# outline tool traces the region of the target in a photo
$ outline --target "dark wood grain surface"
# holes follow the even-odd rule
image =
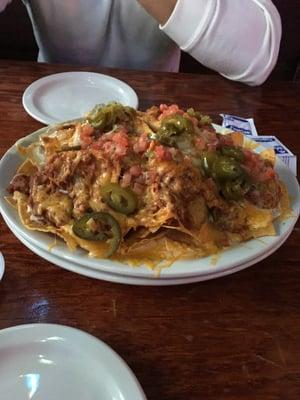
[[[116,284],[88,278],[66,271],[47,262],[32,253],[17,240],[0,217],[0,249],[5,256],[6,272],[0,286],[0,329],[23,323],[44,322],[58,323],[80,328],[103,340],[122,356],[135,373],[149,400],[214,400],[218,399],[233,400],[295,400],[300,398],[300,230],[299,222],[289,238],[277,252],[258,264],[236,274],[212,281],[173,287],[144,287]],[[210,76],[107,70],[100,70],[127,81],[138,92],[142,110],[153,104],[175,102],[182,106],[192,106],[216,117],[222,112],[247,117],[254,117],[259,132],[263,134],[275,134],[296,154],[300,149],[300,84],[289,82],[270,83],[258,88],[252,88],[227,81],[220,77]],[[0,61],[0,157],[19,138],[43,126],[27,115],[22,106],[22,93],[31,82],[46,75],[74,69],[70,67],[31,63]]]

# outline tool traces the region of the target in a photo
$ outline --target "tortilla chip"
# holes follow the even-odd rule
[[[244,212],[245,212],[249,229],[253,236],[254,237],[268,236],[272,236],[276,235],[275,228],[273,222],[274,218],[273,214],[273,210],[259,208],[249,202],[245,202]]]
[[[257,238],[265,236],[275,236],[276,234],[276,232],[275,227],[273,223],[270,223],[270,224],[263,228],[251,229],[251,233],[253,237],[253,238]]]
[[[186,244],[175,241],[166,237],[160,237],[158,238],[145,239],[139,242],[135,243],[135,245],[129,247],[123,246],[119,249],[118,254],[115,258],[122,261],[128,262],[129,264],[134,263],[140,264],[144,263],[149,266],[155,266],[164,260],[168,260],[168,262],[172,263],[179,258],[184,259],[192,258],[205,255],[203,250],[192,247]]]
[[[38,168],[32,161],[31,159],[26,159],[20,166],[17,170],[17,173],[23,174],[28,176],[32,176],[33,175],[37,172]]]
[[[236,146],[243,146],[245,137],[243,133],[239,132],[233,132],[229,134],[232,140],[233,140],[233,144]]]
[[[30,147],[31,146],[25,147],[23,146],[19,144],[18,146],[17,144],[17,149],[19,154],[24,157],[26,157],[28,155],[28,151]]]
[[[273,148],[269,148],[267,149],[266,149],[261,152],[260,151],[260,156],[265,160],[266,160],[270,161],[273,166],[275,165],[276,157],[275,150]]]
[[[14,196],[5,196],[4,198],[7,202],[10,205],[14,208],[17,208],[17,201],[12,197]]]
[[[26,157],[28,161],[29,159],[34,164],[41,165],[44,161],[44,155],[38,142],[33,143],[27,147],[25,147],[21,145],[17,145],[17,148],[19,153],[22,157]]]
[[[60,228],[55,227],[51,225],[47,225],[43,223],[33,219],[29,211],[27,202],[28,198],[27,196],[19,192],[15,192],[13,199],[16,203],[17,208],[20,219],[22,223],[27,229],[46,233],[50,233],[54,234],[58,236],[64,240],[68,246],[70,250],[75,250],[77,246],[76,242],[74,241],[72,237],[65,232]]]
[[[280,182],[281,191],[280,210],[280,214],[279,219],[282,221],[294,215],[291,207],[291,200],[288,192],[286,187],[283,182]]]
[[[252,140],[250,140],[247,138],[245,138],[243,145],[243,147],[250,150],[254,150],[259,147],[259,144]]]

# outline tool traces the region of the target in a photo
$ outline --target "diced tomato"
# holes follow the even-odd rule
[[[92,144],[92,148],[95,150],[101,150],[101,149],[103,146],[103,142],[98,140],[99,141],[97,141],[93,143]]]
[[[137,176],[141,175],[142,171],[141,167],[139,165],[135,165],[131,167],[130,170],[130,174],[135,177],[139,177]]]
[[[266,165],[266,162],[257,154],[247,149],[244,149],[244,155],[245,159],[243,165],[249,174],[250,175],[252,176],[255,181],[262,182],[266,181],[270,179],[274,179],[276,177],[276,173],[273,167],[269,165]]]
[[[167,110],[168,110],[168,106],[165,104],[160,104],[159,108],[161,112],[162,113]]]
[[[219,135],[219,144],[221,147],[226,145],[231,146],[233,145],[233,141],[231,137],[229,136],[231,135]]]
[[[179,114],[183,115],[184,113],[184,111],[179,108],[178,105],[175,104],[168,106],[165,104],[161,104],[160,107],[161,114],[159,117],[159,119],[162,119],[168,116],[175,114]]]
[[[105,153],[113,158],[119,158],[125,156],[127,152],[129,144],[129,141],[126,129],[121,129],[114,133],[100,137],[97,142],[93,143],[92,147],[96,150],[102,149]]]
[[[219,141],[217,136],[214,130],[204,129],[203,129],[200,134],[195,140],[195,145],[197,149],[201,151],[207,148],[209,150],[214,150],[218,147]]]
[[[133,185],[136,183],[143,184],[145,183],[145,179],[142,173],[142,170],[140,166],[139,165],[135,165],[131,167],[130,167],[123,175],[121,182],[121,186],[123,187],[127,187],[133,184]]]
[[[172,155],[170,151],[168,149],[161,145],[154,147],[154,151],[157,158],[162,161],[168,161],[172,160]]]
[[[114,144],[110,141],[105,141],[107,142],[104,142],[102,147],[105,153],[108,154],[112,154],[112,152],[113,152],[115,148]]]
[[[244,163],[250,168],[258,171],[262,169],[263,169],[265,164],[263,159],[257,154],[252,151],[245,149],[244,148],[244,153],[245,159]]]
[[[121,181],[121,185],[122,187],[126,187],[130,186],[132,176],[130,172],[131,171],[126,171],[123,176]]]
[[[206,141],[205,140],[202,136],[198,136],[195,140],[195,147],[200,151],[204,150],[206,145]]]
[[[112,138],[112,141],[115,145],[115,154],[118,156],[122,156],[126,155],[129,144],[128,136],[126,131],[127,130],[123,129],[114,134]]]
[[[244,154],[245,158],[246,163],[247,162],[251,162],[258,163],[260,159],[259,155],[250,150],[246,149],[243,149]]]
[[[145,133],[141,135],[133,146],[133,151],[136,153],[144,153],[148,148],[150,144],[150,141],[148,137],[147,133]]]
[[[141,184],[136,182],[137,183],[134,183],[133,187],[133,191],[138,194],[142,194],[144,192],[145,186]]]

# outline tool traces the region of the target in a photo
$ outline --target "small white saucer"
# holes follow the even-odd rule
[[[81,117],[90,110],[97,104],[115,101],[136,108],[138,107],[138,98],[136,92],[127,84],[120,80],[110,76],[97,73],[80,71],[75,71],[50,75],[42,78],[32,83],[24,92],[22,100],[23,105],[28,114],[37,120],[47,125],[75,119]]]
[[[12,327],[0,331],[0,398],[7,400],[64,400],[68,399],[77,400],[147,400],[137,380],[125,362],[109,347],[105,343],[86,333],[76,329],[64,326],[51,324],[30,324]]]

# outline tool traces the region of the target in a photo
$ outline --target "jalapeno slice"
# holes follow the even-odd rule
[[[111,183],[104,185],[101,189],[101,193],[106,204],[116,211],[126,215],[132,214],[137,208],[137,198],[134,192],[129,188],[122,188],[119,184],[115,183]]]
[[[93,241],[107,241],[110,247],[106,255],[108,257],[112,256],[118,248],[121,240],[121,230],[119,224],[115,218],[108,213],[104,212],[95,212],[86,214],[78,220],[74,222],[72,229],[75,235],[83,239]]]
[[[240,165],[237,161],[231,158],[224,156],[220,156],[214,161],[212,169],[212,175],[215,179],[220,180],[233,180],[237,178],[243,174],[243,170]]]
[[[93,127],[102,131],[107,131],[112,129],[117,122],[123,121],[127,121],[132,119],[136,112],[135,109],[128,106],[123,106],[121,103],[112,102],[105,105],[97,105],[92,111],[87,114],[87,119]]]
[[[211,176],[211,175],[213,171],[213,166],[216,161],[218,158],[218,153],[217,153],[213,151],[204,151],[201,155],[201,165],[202,169],[207,176]]]
[[[176,145],[176,136],[183,134],[191,134],[193,131],[193,125],[190,119],[178,114],[169,116],[163,119],[161,125],[159,129],[155,135],[150,137],[152,139],[157,140],[162,143],[167,145],[174,146]]]
[[[222,155],[232,158],[239,162],[243,162],[244,158],[244,154],[241,148],[235,146],[226,145],[222,147],[221,150]]]
[[[229,200],[239,200],[248,192],[250,188],[250,184],[248,179],[246,175],[243,175],[236,179],[236,180],[224,182],[221,187],[221,192],[224,198],[228,199]]]
[[[213,122],[212,121],[210,117],[206,115],[204,115],[200,112],[193,109],[194,108],[190,108],[188,109],[187,110],[187,114],[192,117],[197,119],[200,126],[209,125]]]

